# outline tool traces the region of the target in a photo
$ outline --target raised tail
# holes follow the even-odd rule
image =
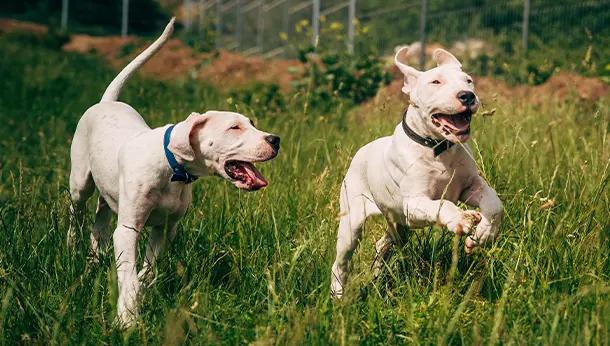
[[[173,17],[168,24],[159,38],[144,51],[133,60],[119,73],[109,85],[102,97],[101,102],[112,101],[117,101],[122,87],[129,78],[157,52],[169,39],[173,32],[175,17]]]

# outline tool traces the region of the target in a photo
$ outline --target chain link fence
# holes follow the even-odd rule
[[[444,47],[471,52],[486,49],[491,46],[525,57],[528,51],[537,47],[559,41],[565,45],[581,45],[596,34],[608,35],[610,19],[610,0],[389,0],[183,0],[179,16],[188,35],[209,40],[213,36],[213,48],[222,48],[239,52],[245,55],[255,55],[267,58],[296,56],[295,44],[323,44],[329,41],[342,41],[346,50],[358,50],[358,44],[372,45],[379,54],[392,54],[397,46],[410,45],[423,57],[426,50],[440,45]],[[128,11],[138,11],[129,7],[129,0],[123,0],[122,35],[128,35]],[[65,30],[68,22],[69,0],[63,0],[61,24]],[[368,42],[359,42],[359,34],[367,31]]]
[[[520,37],[524,54],[530,47],[529,43],[532,38],[541,42],[553,41],[553,37],[573,35],[575,39],[584,39],[587,31],[598,32],[605,28],[610,17],[610,0],[586,1],[533,1],[529,0],[483,1],[462,0],[370,1],[359,0],[337,1],[305,0],[212,0],[202,1],[186,0],[184,5],[186,21],[213,22],[217,37],[217,47],[239,51],[247,55],[257,55],[268,57],[288,54],[286,38],[298,36],[298,23],[307,23],[313,40],[318,39],[322,42],[328,38],[320,28],[325,23],[332,23],[336,27],[340,25],[345,36],[347,50],[355,46],[354,27],[359,24],[367,28],[374,40],[373,44],[380,52],[391,53],[396,46],[418,42],[422,45],[434,43],[450,46],[454,43],[470,39],[495,40],[500,36],[514,38]],[[186,25],[186,31],[192,30],[194,26]]]

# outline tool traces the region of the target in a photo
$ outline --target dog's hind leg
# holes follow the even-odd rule
[[[73,163],[70,178],[70,190],[72,202],[70,209],[70,223],[67,238],[68,247],[74,245],[74,239],[77,229],[82,228],[84,221],[84,215],[87,201],[92,195],[95,189],[95,185],[90,171],[88,167],[79,167]]]
[[[139,272],[138,276],[141,281],[149,281],[152,277],[152,271],[158,259],[163,253],[165,249],[173,240],[176,234],[177,228],[177,222],[172,222],[165,225],[157,226],[153,227],[148,240],[148,244],[146,252],[146,257],[143,264],[143,269]]]
[[[110,222],[112,211],[103,197],[99,196],[94,225],[90,236],[91,244],[91,248],[93,255],[97,257],[106,247],[110,238],[111,231]]]
[[[344,287],[347,282],[348,276],[348,264],[356,248],[360,241],[362,233],[362,226],[368,216],[381,214],[381,212],[371,199],[365,195],[365,189],[359,186],[346,186],[347,177],[342,185],[340,203],[340,223],[337,237],[336,254],[336,258],[332,267],[331,280],[331,293],[333,297],[340,298],[344,292]]]
[[[376,242],[376,254],[375,261],[373,265],[375,278],[378,278],[384,266],[392,255],[392,249],[393,245],[402,245],[409,234],[409,230],[407,226],[395,223],[388,219],[388,231]]]

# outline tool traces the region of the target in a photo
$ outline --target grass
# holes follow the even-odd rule
[[[354,152],[370,140],[391,133],[401,115],[399,106],[376,110],[362,119],[351,110],[321,115],[294,102],[284,114],[252,114],[242,104],[241,111],[255,119],[258,127],[282,136],[282,151],[275,160],[258,166],[272,184],[258,193],[244,193],[215,177],[195,182],[193,203],[168,254],[161,259],[153,284],[143,292],[139,324],[129,331],[119,331],[113,326],[117,293],[112,249],[95,264],[89,255],[88,230],[84,228],[74,249],[66,247],[69,201],[68,186],[70,141],[80,115],[98,100],[115,73],[94,58],[62,53],[0,38],[1,95],[0,100],[0,341],[4,344],[233,344],[254,343],[258,345],[283,344],[329,345],[362,344],[610,344],[610,204],[608,196],[610,106],[606,100],[592,106],[575,101],[531,104],[486,100],[499,110],[494,117],[474,118],[474,138],[471,143],[480,171],[498,191],[507,211],[500,237],[493,247],[465,257],[462,243],[440,228],[417,231],[389,262],[386,280],[374,281],[370,269],[376,240],[386,227],[380,218],[368,221],[364,239],[354,258],[350,286],[342,302],[329,299],[330,266],[334,258],[339,185]],[[121,98],[135,107],[153,127],[181,120],[194,110],[233,109],[221,91],[195,81],[162,82],[137,78],[129,82]],[[90,203],[89,227],[92,222],[94,203]]]

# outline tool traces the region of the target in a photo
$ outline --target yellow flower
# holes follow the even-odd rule
[[[322,15],[321,15],[319,19],[320,21],[320,22],[324,23],[326,20],[326,16]]]
[[[364,26],[363,28],[362,26],[362,33],[366,33],[364,34],[368,33],[369,29],[369,28],[368,26]]]
[[[302,26],[300,25],[296,25],[295,30],[297,33],[301,33],[302,31]]]
[[[280,38],[285,41],[286,40],[288,39],[288,35],[284,32],[280,32],[279,35]]]
[[[605,70],[608,71],[610,71],[610,64],[609,64],[605,66]]]
[[[353,19],[353,24],[356,25],[360,24],[359,23],[359,20],[356,18]]]
[[[332,24],[331,22],[330,29],[333,30],[338,30],[342,28],[342,24],[338,22],[333,22]]]
[[[301,26],[307,26],[309,25],[309,21],[305,19],[303,20],[301,20],[298,24]]]

